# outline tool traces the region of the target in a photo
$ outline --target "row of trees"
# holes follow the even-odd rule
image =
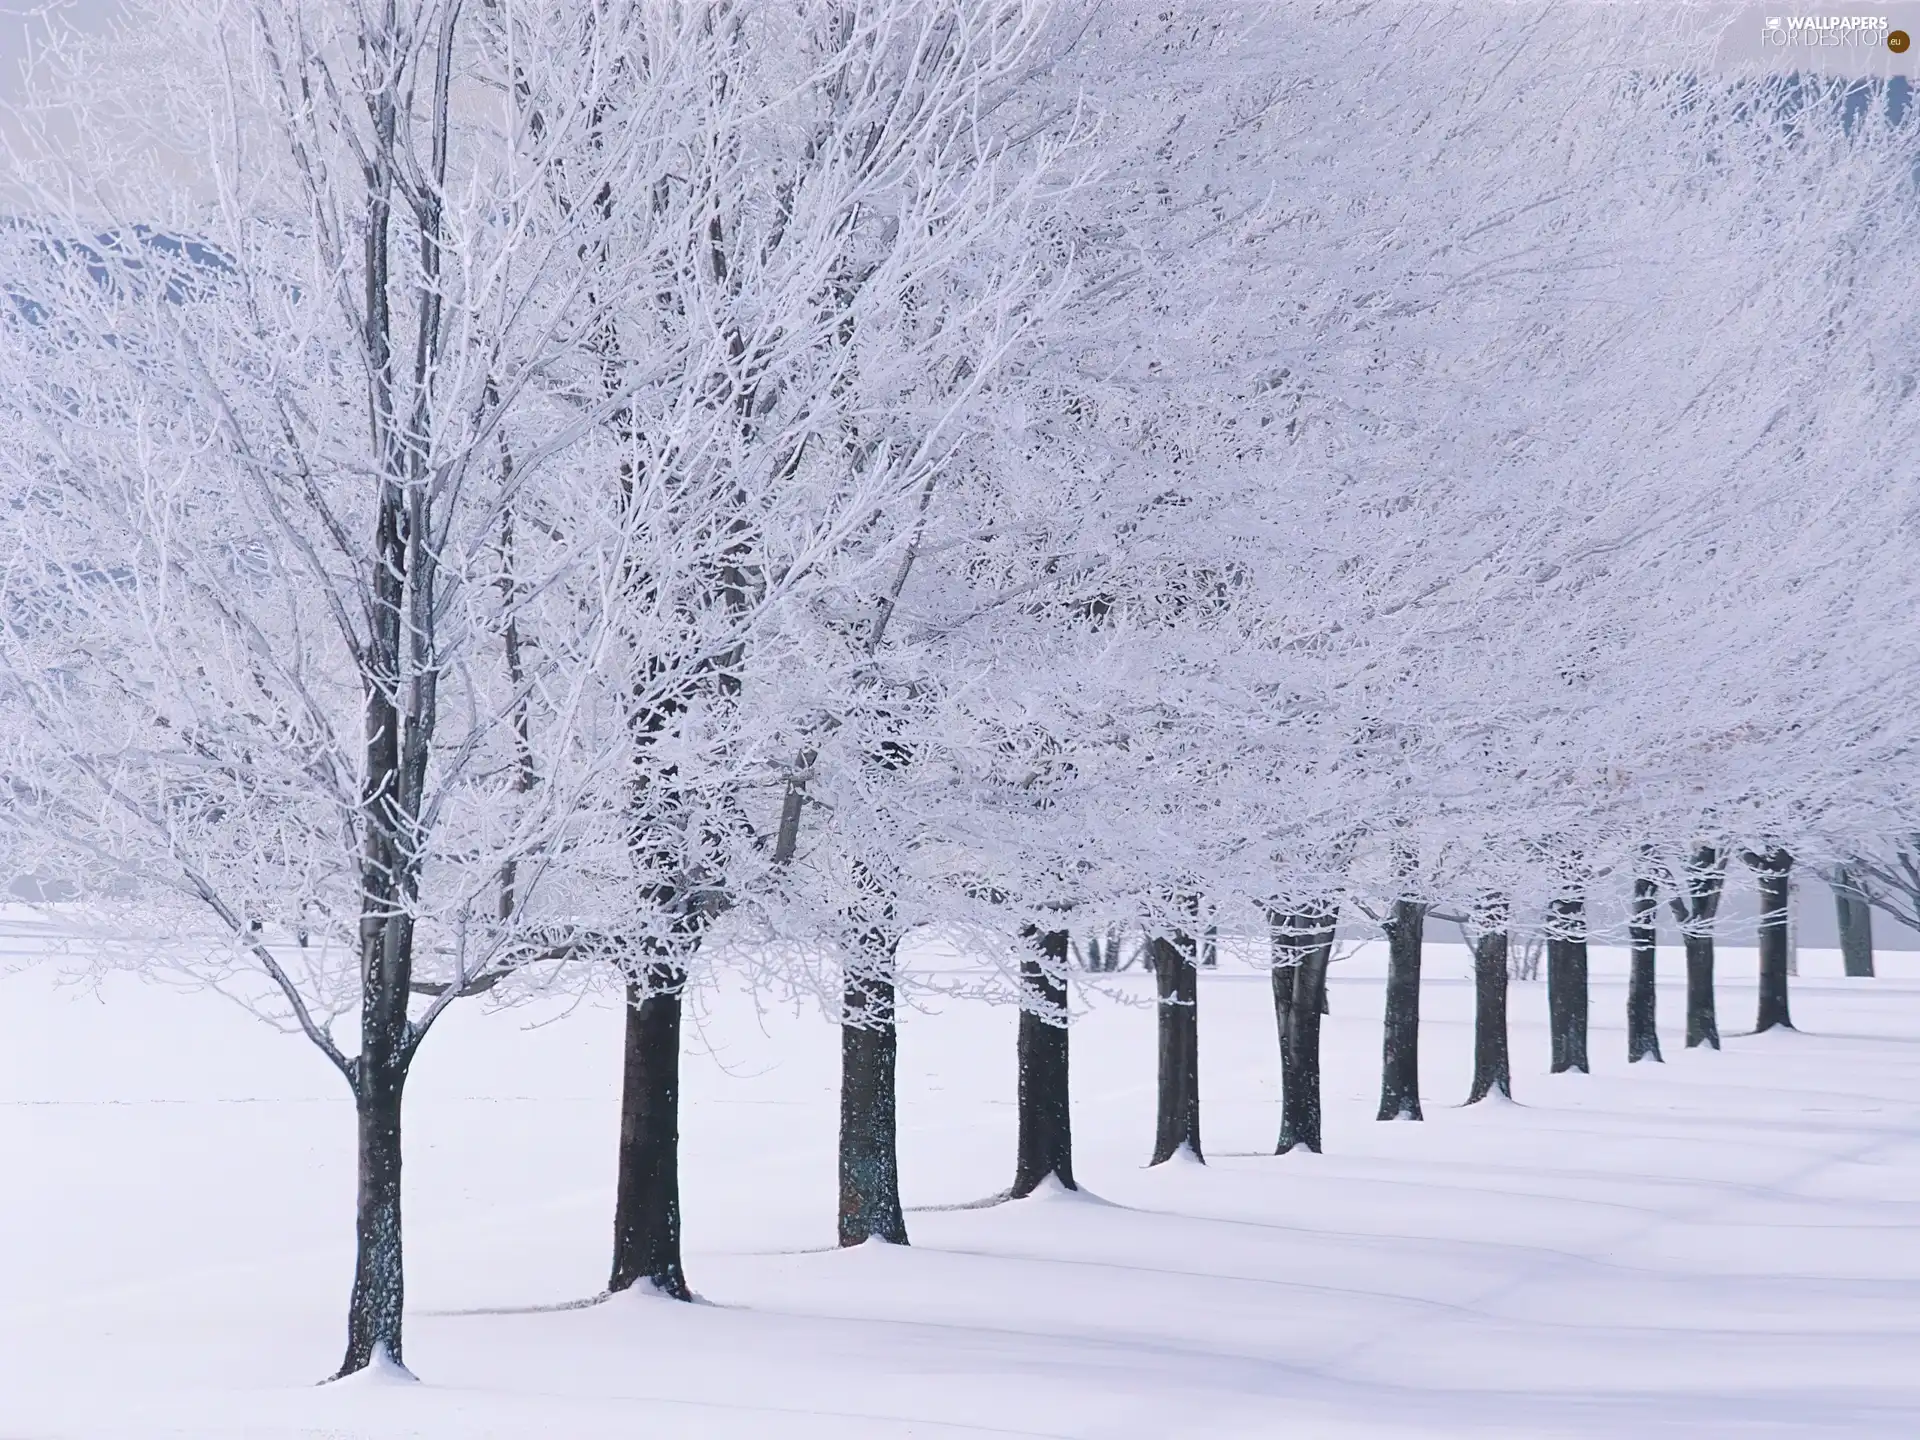
[[[1547,930],[1558,1068],[1584,1067],[1584,942],[1612,922],[1595,900],[1630,885],[1638,1048],[1652,1047],[1650,915],[1662,899],[1687,912],[1690,1040],[1713,1041],[1708,928],[1728,855],[1777,888],[1796,862],[1885,888],[1913,862],[1912,746],[1914,333],[1901,285],[1916,254],[1912,130],[1886,90],[1710,72],[1711,27],[1690,8],[1129,6],[918,0],[146,1],[106,38],[49,47],[10,130],[0,652],[1,829],[14,866],[78,886],[100,950],[186,966],[309,1038],[351,1087],[359,1121],[358,1251],[343,1375],[402,1352],[401,1095],[423,1040],[449,1004],[617,984],[628,1001],[612,1289],[645,1282],[684,1298],[677,1189],[679,1023],[685,991],[723,971],[823,1002],[843,1034],[840,1239],[904,1239],[894,1142],[894,1014],[928,978],[900,970],[902,937],[934,926],[983,958],[959,985],[1022,1007],[1019,1192],[1070,1169],[1067,934],[1145,927],[1162,996],[1160,1159],[1197,1142],[1193,968],[1216,934],[1270,933],[1289,1082],[1283,1145],[1318,1145],[1315,1032],[1336,915],[1370,915],[1390,940],[1383,1116],[1417,1114],[1418,956],[1430,912],[1468,922],[1488,1007],[1510,933]]]

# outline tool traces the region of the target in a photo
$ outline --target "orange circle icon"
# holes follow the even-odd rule
[[[1907,31],[1896,29],[1889,32],[1886,41],[1887,47],[1894,53],[1899,54],[1904,53],[1909,49],[1911,41]]]

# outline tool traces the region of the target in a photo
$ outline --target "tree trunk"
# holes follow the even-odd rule
[[[1010,1193],[1014,1199],[1029,1195],[1051,1175],[1068,1190],[1078,1189],[1073,1176],[1069,1089],[1069,1034],[1067,1026],[1067,991],[1063,973],[1071,940],[1067,931],[1052,931],[1038,937],[1044,957],[1022,956],[1021,977],[1028,996],[1018,1021],[1018,1135],[1015,1179]]]
[[[1656,970],[1657,916],[1657,884],[1650,879],[1640,878],[1635,881],[1629,932],[1631,955],[1627,1011],[1628,1057],[1630,1064],[1647,1059],[1662,1062],[1657,1030]]]
[[[1710,934],[1685,934],[1684,943],[1687,972],[1687,1048],[1694,1048],[1703,1044],[1717,1050],[1720,1046],[1717,1024],[1714,985],[1714,940]]]
[[[1871,978],[1874,972],[1871,906],[1848,869],[1843,867],[1836,872],[1833,887],[1845,976],[1852,978]]]
[[[361,1053],[348,1069],[356,1104],[357,1142],[356,1263],[350,1302],[347,1348],[336,1379],[384,1360],[403,1366],[404,1277],[402,1215],[402,1098],[417,1035],[410,1022],[412,918],[390,912],[363,916],[361,924],[362,974]],[[398,897],[389,885],[396,866],[364,879],[371,903],[392,904]],[[383,863],[400,852],[386,827],[378,827],[369,847]]]
[[[682,1267],[677,1158],[681,1006],[686,972],[672,962],[656,962],[647,967],[646,984],[628,984],[613,1259],[608,1291],[620,1292],[643,1280],[664,1294],[683,1301],[691,1298]]]
[[[1589,1013],[1587,941],[1583,900],[1565,897],[1552,903],[1554,924],[1548,935],[1548,987],[1552,1074],[1570,1071],[1589,1072],[1588,1045]]]
[[[839,1244],[851,1247],[874,1237],[896,1245],[909,1243],[899,1193],[896,1104],[897,1029],[895,1022],[895,990],[889,966],[887,975],[849,975],[844,988],[845,1017],[842,1024],[842,1075],[839,1150]]]
[[[1151,1165],[1163,1164],[1185,1147],[1197,1161],[1204,1158],[1200,1135],[1197,1054],[1197,1019],[1196,948],[1193,936],[1179,933],[1170,939],[1157,936],[1150,941],[1158,995],[1158,1094],[1156,1140]]]
[[[1474,1074],[1467,1104],[1479,1102],[1496,1090],[1505,1098],[1511,1099],[1510,1061],[1508,1035],[1508,933],[1504,930],[1491,930],[1478,936],[1473,943],[1475,990],[1475,1035]]]
[[[1322,1120],[1320,1042],[1326,975],[1334,938],[1335,912],[1329,907],[1269,918],[1275,963],[1271,972],[1282,1061],[1282,1118],[1275,1154],[1302,1147],[1318,1155],[1322,1150]]]
[[[1286,1110],[1293,1086],[1288,1048],[1291,1009],[1294,1003],[1298,965],[1283,965],[1276,962],[1270,968],[1270,980],[1281,1060],[1281,1085],[1282,1115],[1279,1155],[1289,1149]],[[1272,943],[1276,957],[1282,950],[1277,928],[1285,922],[1278,916],[1269,921],[1275,932]]]
[[[1724,891],[1725,854],[1711,845],[1699,846],[1688,859],[1682,891],[1670,898],[1671,909],[1682,925],[1687,969],[1687,1011],[1686,1044],[1688,1049],[1704,1044],[1719,1050],[1714,984],[1714,947],[1712,926]]]
[[[337,1378],[365,1369],[381,1358],[402,1365],[402,1327],[404,1295],[401,1207],[401,1106],[406,1072],[404,1062],[368,1063],[363,1059],[356,1068],[357,1164],[356,1267],[350,1303],[348,1344]]]
[[[1395,901],[1392,914],[1384,926],[1390,947],[1384,1027],[1381,1101],[1377,1117],[1381,1121],[1402,1119],[1421,1120],[1418,1073],[1418,1038],[1420,995],[1420,976],[1425,907],[1410,900]]]
[[[1789,1015],[1788,940],[1791,859],[1784,851],[1769,851],[1757,876],[1763,904],[1759,928],[1759,989],[1756,1034],[1777,1027],[1794,1029]]]

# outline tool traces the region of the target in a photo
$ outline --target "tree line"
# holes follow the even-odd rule
[[[1465,925],[1477,975],[1476,1098],[1510,1088],[1503,1012],[1510,937],[1545,937],[1555,1070],[1587,1068],[1587,944],[1622,927],[1632,945],[1631,1058],[1656,1058],[1653,923],[1666,904],[1685,937],[1688,1043],[1717,1046],[1711,930],[1729,865],[1750,867],[1764,894],[1760,1028],[1788,1023],[1783,896],[1795,867],[1903,916],[1920,890],[1910,773],[1915,429],[1913,130],[1897,86],[1716,68],[1717,21],[1693,7],[1118,5],[1036,0],[483,0],[139,0],[104,35],[53,34],[11,115],[0,447],[0,843],[13,870],[73,886],[92,954],[197,973],[306,1037],[340,1073],[357,1106],[358,1242],[343,1375],[402,1355],[402,1094],[424,1039],[450,1004],[616,987],[626,1015],[611,1286],[689,1295],[678,1238],[679,1034],[685,995],[722,975],[821,1004],[842,1035],[839,1238],[906,1241],[895,1142],[895,1016],[929,986],[1020,1007],[1016,1195],[1072,1175],[1067,1085],[1074,934],[1111,961],[1122,930],[1144,932],[1160,1010],[1157,1160],[1200,1149],[1194,977],[1221,935],[1268,935],[1286,1086],[1280,1149],[1319,1148],[1318,1029],[1337,920],[1361,916],[1389,945],[1380,1118],[1418,1118],[1419,973],[1427,919]],[[974,960],[958,975],[902,968],[902,939],[937,930]]]

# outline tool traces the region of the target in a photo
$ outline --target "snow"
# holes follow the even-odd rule
[[[972,1002],[909,1017],[903,1028],[899,1110],[911,1247],[833,1248],[836,1036],[824,1022],[721,995],[689,1024],[683,1163],[691,1306],[648,1295],[599,1304],[610,1227],[619,1014],[606,1004],[497,1011],[457,1006],[425,1048],[407,1102],[408,1385],[392,1374],[318,1386],[338,1362],[351,1262],[351,1111],[339,1081],[301,1039],[279,1036],[219,997],[125,977],[77,987],[38,963],[0,979],[0,1277],[0,1434],[9,1437],[431,1437],[867,1437],[1913,1436],[1920,1424],[1920,971],[1849,982],[1823,953],[1802,951],[1793,1035],[1751,1036],[1753,952],[1721,953],[1722,1054],[1682,1049],[1678,948],[1662,948],[1662,1065],[1624,1062],[1624,956],[1595,952],[1593,1076],[1547,1077],[1544,985],[1513,985],[1515,1103],[1460,1108],[1469,1081],[1471,997],[1464,951],[1431,946],[1423,998],[1424,1124],[1376,1124],[1381,956],[1372,951],[1334,966],[1326,1031],[1327,1154],[1274,1157],[1277,1054],[1265,977],[1233,967],[1200,978],[1204,1164],[1143,1168],[1152,1138],[1152,1010],[1099,997],[1073,1029],[1075,1172],[1085,1190],[975,1208],[1010,1180],[1014,1137],[1013,1015]],[[36,944],[9,920],[1,945],[32,961]],[[1137,1001],[1149,992],[1137,973],[1112,986]]]
[[[375,1347],[369,1365],[347,1375],[330,1380],[328,1384],[349,1390],[382,1387],[397,1385],[406,1386],[418,1383],[417,1378],[405,1366],[394,1359],[391,1353],[383,1344]]]

